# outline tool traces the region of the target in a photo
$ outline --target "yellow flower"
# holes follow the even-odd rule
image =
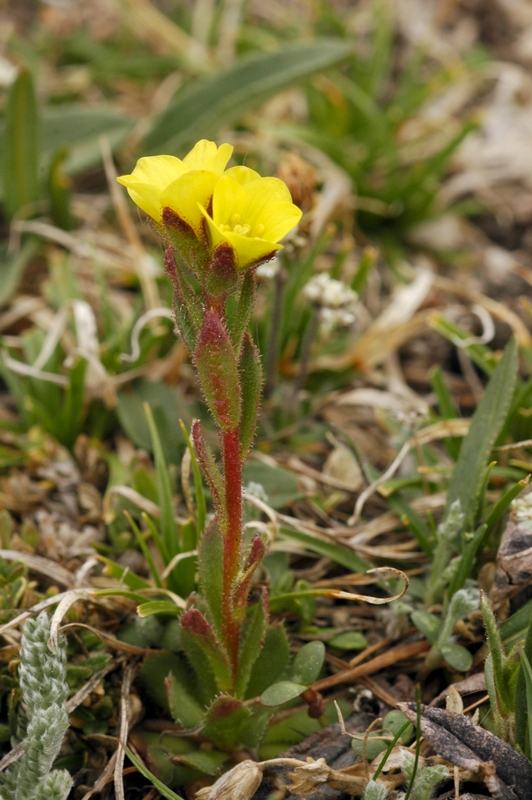
[[[214,188],[232,155],[233,147],[228,144],[223,144],[218,148],[214,142],[206,140],[200,140],[183,160],[172,156],[165,155],[140,158],[132,174],[118,177],[117,181],[126,187],[132,200],[159,225],[163,208],[169,207],[199,235],[201,230],[202,214],[199,207],[207,207],[213,194]]]
[[[229,243],[235,252],[236,266],[241,269],[260,261],[282,247],[279,242],[300,220],[302,213],[292,202],[290,193],[287,187],[281,180],[269,177],[263,178],[256,172],[246,167],[235,167],[228,170],[220,177],[215,186],[212,203],[212,217],[206,210],[204,206],[199,209],[207,221],[213,251],[222,243]]]

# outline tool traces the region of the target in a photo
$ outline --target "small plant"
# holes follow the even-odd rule
[[[0,795],[3,800],[66,800],[72,786],[72,779],[66,770],[52,770],[53,763],[58,754],[68,726],[68,716],[66,706],[68,687],[66,680],[66,649],[63,641],[54,653],[47,644],[50,634],[50,618],[43,611],[37,618],[28,620],[24,625],[20,656],[19,679],[24,701],[26,722],[22,757],[0,775]]]
[[[254,437],[262,383],[262,368],[257,348],[246,330],[255,297],[255,272],[258,265],[270,259],[282,246],[278,241],[298,223],[302,212],[293,204],[287,186],[276,178],[263,178],[247,167],[226,168],[233,147],[201,140],[183,160],[168,156],[141,158],[132,174],[119,178],[135,202],[149,215],[166,242],[165,266],[174,288],[174,309],[177,328],[192,357],[202,392],[218,432],[222,463],[218,463],[197,419],[192,426],[192,439],[196,456],[211,492],[215,514],[201,534],[197,547],[201,594],[192,593],[180,618],[180,644],[188,660],[162,666],[169,705],[184,727],[204,726],[204,733],[229,748],[243,741],[252,747],[264,725],[251,718],[250,708],[243,705],[250,683],[262,692],[277,676],[275,669],[264,685],[264,668],[256,664],[262,646],[271,655],[277,649],[287,650],[283,629],[269,626],[266,595],[248,608],[253,576],[264,555],[266,546],[260,535],[245,541],[243,512],[242,469]],[[155,610],[162,614],[173,604],[160,602]]]

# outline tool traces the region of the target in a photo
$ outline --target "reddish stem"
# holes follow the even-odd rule
[[[232,667],[234,682],[237,678],[239,647],[239,621],[235,619],[234,594],[236,579],[240,570],[243,520],[242,473],[242,463],[240,455],[240,443],[239,428],[231,431],[222,433],[222,453],[224,473],[226,508],[226,524],[224,532],[223,581],[222,614],[224,637]]]

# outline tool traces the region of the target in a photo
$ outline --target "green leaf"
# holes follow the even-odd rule
[[[165,432],[161,442],[165,458],[167,463],[179,464],[183,453],[183,438],[179,425],[179,419],[187,409],[180,401],[180,396],[165,383],[145,380],[139,380],[126,390],[120,391],[118,395],[118,404],[116,408],[120,425],[130,440],[137,446],[151,453],[153,447],[148,423],[144,409],[144,403],[149,403],[157,429]]]
[[[152,588],[151,584],[143,578],[130,571],[128,567],[125,567],[99,554],[98,559],[105,564],[104,574],[124,584],[134,591],[146,588]]]
[[[174,603],[167,600],[161,600],[159,601],[151,601],[140,604],[137,608],[138,617],[144,618],[155,615],[181,616],[182,610]]]
[[[35,203],[39,198],[40,191],[39,182],[39,155],[40,151],[39,118],[33,78],[28,71],[22,71],[13,83],[9,90],[6,107],[3,156],[3,180],[4,204],[7,215],[12,217],[23,209]]]
[[[257,697],[282,674],[288,665],[290,654],[290,648],[286,632],[283,626],[272,625],[267,630],[265,639],[258,657],[253,666],[246,693],[246,698]]]
[[[100,136],[106,136],[112,151],[124,144],[137,121],[113,108],[104,106],[92,106],[77,104],[64,104],[46,107],[42,112],[42,147],[44,156],[50,158],[61,146],[69,148],[64,170],[70,175],[76,175],[102,162]]]
[[[177,682],[188,688],[191,684],[190,672],[181,655],[167,652],[161,652],[146,656],[138,674],[142,684],[159,707],[169,712],[171,708],[169,704],[170,699],[165,682],[169,675],[174,675]]]
[[[215,630],[220,635],[222,631],[222,605],[223,583],[223,571],[221,566],[223,562],[223,537],[214,518],[202,535],[199,546],[199,575],[202,594],[206,601],[211,615],[211,619]]]
[[[453,577],[449,586],[448,593],[449,599],[465,585],[466,580],[472,575],[472,570],[476,555],[484,539],[487,528],[487,524],[481,524],[473,534],[464,534],[465,543],[463,546],[462,553],[458,562],[458,567]]]
[[[300,43],[288,45],[274,52],[254,54],[240,59],[231,67],[194,83],[178,93],[145,139],[143,150],[147,153],[159,153],[164,152],[179,153],[199,139],[213,136],[222,126],[226,127],[245,113],[294,83],[339,62],[352,51],[352,45],[347,39],[321,38],[309,43]]]
[[[411,619],[413,623],[427,640],[433,645],[437,642],[439,633],[442,626],[442,622],[439,617],[432,613],[421,610],[416,610],[411,613]]]
[[[363,633],[355,631],[348,631],[338,634],[328,641],[329,645],[337,649],[346,651],[353,650],[360,650],[367,647],[367,640]]]
[[[532,622],[530,622],[528,628],[524,646],[520,658],[521,664],[517,679],[515,699],[515,721],[516,741],[529,759],[532,751],[532,673],[531,669],[532,655]]]
[[[226,652],[216,637],[212,627],[204,615],[197,608],[190,608],[181,615],[181,640],[183,648],[189,657],[192,657],[194,669],[201,675],[198,660],[199,655],[195,648],[200,649],[202,661],[207,661],[212,670],[218,691],[225,692],[230,690],[232,682],[231,666]]]
[[[364,573],[369,569],[373,567],[373,564],[361,558],[351,549],[343,545],[330,541],[325,541],[316,537],[298,530],[281,525],[280,532],[284,538],[293,539],[305,545],[310,551],[327,558],[344,567],[354,573]]]
[[[473,661],[471,654],[465,647],[457,644],[453,644],[449,645],[444,645],[439,648],[444,659],[452,668],[462,672],[466,672],[471,668]]]
[[[263,603],[259,601],[249,612],[240,651],[238,676],[236,693],[238,697],[244,697],[251,674],[252,668],[259,655],[262,643],[265,637],[267,624],[267,619]]]
[[[195,500],[197,523],[197,528],[198,536],[201,536],[205,528],[206,517],[207,515],[205,494],[199,466],[195,449],[191,441],[184,423],[181,418],[179,422],[183,437],[190,455],[192,471],[194,482]]]
[[[308,686],[318,679],[323,666],[325,655],[325,645],[320,641],[311,641],[303,646],[299,651],[295,657],[292,669],[292,676],[294,683],[305,684]]]
[[[275,509],[281,509],[303,496],[297,476],[292,472],[281,467],[274,466],[259,461],[251,460],[243,467],[243,476],[244,484],[251,482],[261,484],[268,498],[268,504]]]
[[[194,685],[188,670],[185,669],[183,664],[183,669],[180,669],[178,675],[175,667],[165,679],[165,685],[171,714],[176,723],[181,724],[185,729],[193,728],[203,721],[205,717],[205,710],[202,704],[197,699]]]
[[[532,600],[529,600],[515,613],[502,623],[500,627],[500,634],[503,641],[507,644],[513,644],[515,641],[526,637],[526,633],[532,616]]]
[[[198,751],[179,756],[179,763],[198,771],[206,775],[213,776],[218,774],[222,766],[227,759],[227,755],[223,753],[212,750]]]
[[[145,766],[133,753],[126,745],[124,747],[126,754],[129,759],[140,773],[154,785],[161,795],[169,800],[183,800],[183,798],[172,791],[164,784],[152,773]]]
[[[285,680],[273,684],[266,689],[262,694],[260,698],[262,704],[269,707],[281,705],[294,699],[302,694],[308,687],[308,685],[299,684],[292,681]]]
[[[486,525],[489,532],[502,518],[508,509],[513,499],[514,499],[528,486],[531,476],[529,473],[524,479],[519,481],[513,486],[507,490],[494,506],[486,520]]]
[[[377,738],[377,734],[370,734],[364,746],[364,739],[352,739],[351,744],[352,749],[358,756],[362,757],[364,753],[368,761],[372,761],[379,755],[387,749],[389,742],[380,738]]]
[[[207,712],[206,723],[202,732],[205,737],[209,738],[223,748],[233,748],[239,744],[242,729],[250,722],[250,711],[248,707],[243,705],[241,701],[229,695],[219,695],[214,700]]]
[[[515,340],[511,338],[498,365],[472,418],[470,428],[462,444],[459,457],[451,478],[447,495],[446,514],[448,514],[454,502],[458,500],[464,516],[463,530],[470,530],[474,527],[487,460],[507,415],[513,395],[517,374],[517,357]]]
[[[254,270],[248,270],[244,276],[238,301],[232,303],[229,299],[227,317],[227,324],[229,333],[236,353],[240,352],[243,337],[248,325],[255,298],[255,289],[256,279]]]
[[[262,386],[262,368],[259,351],[249,335],[245,333],[239,366],[241,380],[242,398],[242,412],[240,424],[240,457],[245,460],[251,447],[255,433]]]
[[[237,362],[228,333],[216,312],[207,310],[202,327],[199,333],[194,358],[201,387],[213,418],[218,428],[225,432],[233,431],[239,425],[241,414],[241,393]]]

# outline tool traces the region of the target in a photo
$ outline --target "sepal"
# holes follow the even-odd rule
[[[222,297],[234,291],[238,288],[239,280],[239,276],[236,265],[234,249],[227,243],[222,243],[217,247],[212,255],[210,269],[206,278],[206,288],[209,294],[216,297]]]
[[[184,260],[189,270],[200,280],[206,271],[208,260],[208,252],[206,242],[198,238],[195,230],[170,207],[164,207],[162,213],[161,225],[168,241]]]

